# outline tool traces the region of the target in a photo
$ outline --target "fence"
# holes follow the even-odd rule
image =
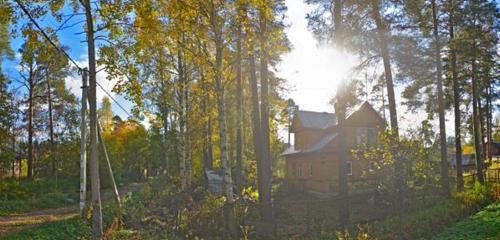
[[[320,199],[308,198],[303,194],[301,199],[294,198],[290,199],[281,199],[273,201],[273,211],[274,219],[270,226],[267,226],[265,232],[257,227],[256,232],[260,234],[271,234],[280,239],[301,239],[312,234],[320,233],[326,230],[331,231],[338,228],[341,225],[338,217],[341,198],[337,197],[331,197],[327,199]],[[347,199],[349,212],[349,224],[354,225],[368,223],[382,219],[390,215],[399,214],[403,214],[427,207],[435,203],[436,199],[440,198],[439,194],[433,194],[421,192],[410,192],[403,194],[401,204],[397,210],[390,202],[395,202],[390,197],[381,195],[374,192],[351,195]],[[259,204],[247,205],[248,209],[243,221],[244,226],[259,226]]]
[[[483,175],[486,182],[495,183],[500,183],[500,168],[495,168],[491,169],[487,169],[483,171]],[[475,183],[477,179],[477,173],[471,173],[471,174],[463,176],[464,180],[464,186],[467,188],[473,188]]]

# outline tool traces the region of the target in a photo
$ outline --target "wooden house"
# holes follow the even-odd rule
[[[337,188],[339,159],[338,148],[339,141],[338,132],[337,118],[335,114],[323,112],[315,112],[298,110],[293,118],[290,130],[294,135],[294,145],[283,152],[286,163],[286,175],[287,181],[302,190],[317,192],[336,192]],[[377,134],[386,128],[386,124],[379,114],[368,102],[364,102],[347,113],[345,122],[346,132],[346,146],[349,150],[353,148],[358,144],[365,142],[369,144],[376,142]],[[348,179],[352,181],[360,178],[364,171],[370,171],[370,163],[356,161],[347,153],[348,175]]]

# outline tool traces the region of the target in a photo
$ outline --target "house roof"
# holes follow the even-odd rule
[[[309,128],[326,129],[330,127],[335,126],[337,123],[337,119],[336,115],[332,113],[322,112],[316,112],[299,110],[297,114],[297,116],[300,120],[305,128]]]
[[[321,138],[317,141],[309,145],[303,149],[297,150],[299,149],[295,149],[293,145],[286,149],[282,154],[283,156],[301,153],[310,153],[318,151],[322,149],[328,144],[336,138],[338,134],[336,133],[329,133],[331,134],[327,134]]]

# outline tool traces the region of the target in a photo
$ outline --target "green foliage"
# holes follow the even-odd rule
[[[396,189],[394,187],[395,178],[399,174],[404,180],[405,186],[403,186],[405,190],[422,191],[434,191],[438,183],[438,175],[436,170],[438,158],[438,154],[435,147],[427,144],[421,134],[417,134],[424,130],[418,129],[415,135],[408,137],[395,137],[391,132],[387,131],[379,134],[377,143],[373,145],[362,144],[353,150],[353,156],[365,165],[372,164],[373,170],[365,172],[363,177],[367,179],[375,179],[379,191],[392,195]],[[397,160],[402,164],[402,172],[395,172],[395,166]]]

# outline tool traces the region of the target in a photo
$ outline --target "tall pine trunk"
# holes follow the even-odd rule
[[[272,218],[271,192],[272,174],[272,170],[270,152],[270,129],[269,124],[270,120],[269,103],[269,83],[268,64],[267,29],[267,17],[265,14],[265,10],[261,9],[260,12],[260,37],[259,35],[261,53],[260,54],[260,60],[261,106],[260,112],[261,116],[261,123],[262,141],[263,145],[262,150],[262,163],[263,191],[259,191],[259,195],[263,194],[261,203],[264,209],[262,217],[266,221],[271,220]]]
[[[252,109],[252,133],[253,137],[254,153],[256,161],[257,169],[257,182],[259,193],[263,191],[262,152],[263,145],[262,138],[260,115],[259,101],[257,81],[255,59],[252,51],[248,51],[250,52],[248,57],[249,61],[249,68],[250,73],[249,82],[251,95]],[[262,203],[263,201],[263,194],[258,194],[259,202]],[[264,215],[264,208],[261,208],[261,215]],[[251,45],[249,49],[253,49],[253,45]]]
[[[395,96],[392,72],[387,40],[388,30],[381,17],[380,12],[380,5],[379,0],[371,0],[372,6],[372,16],[376,24],[378,36],[378,42],[383,61],[386,83],[389,105],[390,119],[391,129],[396,137],[399,135],[397,115]]]
[[[387,40],[388,30],[380,14],[380,5],[379,0],[371,0],[372,8],[372,17],[376,24],[378,36],[378,42],[383,61],[387,92],[389,107],[391,129],[394,137],[398,137],[399,133],[397,116],[396,105],[393,81],[390,58]],[[394,159],[395,165],[395,187],[398,194],[398,198],[400,198],[404,184],[403,174],[402,159]],[[402,200],[400,199],[396,201],[398,203]]]
[[[243,101],[242,78],[242,63],[241,59],[242,49],[242,40],[241,25],[239,25],[237,31],[237,50],[236,62],[237,66],[236,79],[236,110],[237,114],[236,119],[236,173],[235,184],[238,190],[238,195],[243,188],[243,171],[242,148],[242,132],[243,110],[243,106],[242,99]]]
[[[338,118],[339,149],[338,170],[338,188],[340,200],[339,202],[338,215],[340,223],[343,227],[348,223],[349,219],[349,203],[348,194],[347,171],[346,137],[346,131],[344,123],[345,119],[346,104],[345,99],[345,88],[346,84],[344,83],[338,87],[336,96],[337,100],[335,106],[335,112]],[[334,14],[335,40],[342,52],[344,48],[343,33],[342,12],[343,4],[342,0],[335,0],[334,4]],[[345,233],[344,228],[341,229],[343,236]]]
[[[455,145],[456,167],[456,177],[457,191],[459,192],[463,191],[464,185],[463,175],[462,160],[461,133],[461,127],[460,96],[460,90],[457,69],[457,65],[456,46],[454,40],[454,27],[455,23],[454,16],[454,12],[455,8],[453,0],[450,0],[449,28],[450,40],[450,56],[452,76],[453,90],[453,101],[454,111],[455,141]]]
[[[472,74],[471,72],[472,77],[471,82],[472,80],[472,96],[473,112],[472,116],[473,128],[474,141],[475,153],[477,173],[478,179],[481,184],[484,183],[483,166],[481,151],[480,138],[481,134],[480,133],[479,119],[478,98],[478,87],[476,71],[477,71],[476,62],[475,56],[474,55],[471,63],[472,67]],[[473,43],[473,54],[475,50],[475,43]]]
[[[493,146],[492,139],[492,91],[492,87],[491,80],[489,80],[487,88],[487,121],[486,125],[487,131],[487,157],[490,164],[492,163],[492,151],[491,147]]]
[[[101,239],[102,231],[102,212],[101,207],[100,184],[99,167],[97,141],[97,117],[96,94],[96,61],[93,19],[90,0],[82,1],[86,17],[88,54],[89,58],[89,92],[88,90],[90,113],[90,165],[92,205],[93,210],[92,217],[92,238],[96,240]]]
[[[446,197],[450,195],[449,182],[448,170],[447,147],[446,137],[445,114],[445,109],[443,97],[443,91],[441,57],[441,48],[440,39],[438,31],[438,26],[439,24],[437,16],[438,11],[435,0],[431,1],[432,6],[433,30],[435,49],[436,76],[437,83],[438,107],[439,118],[440,140],[441,166],[441,174],[440,183],[441,181],[442,194]]]

